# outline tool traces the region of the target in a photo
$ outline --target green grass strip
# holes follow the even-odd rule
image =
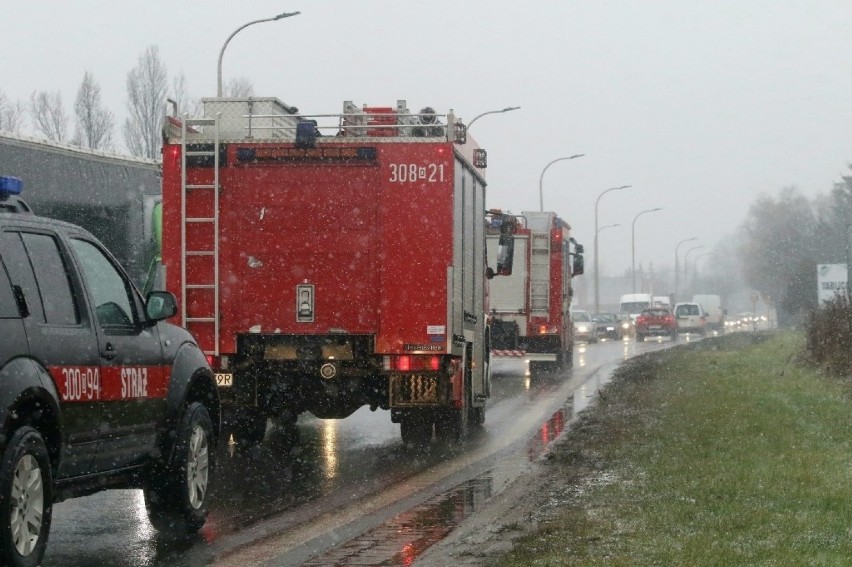
[[[648,355],[624,366],[595,407],[584,414],[550,460],[554,481],[548,503],[541,511],[537,531],[522,539],[499,564],[505,567],[520,565],[852,565],[852,422],[848,384],[822,375],[796,362],[804,340],[797,334],[783,334],[755,343],[749,335],[705,341],[691,348]]]

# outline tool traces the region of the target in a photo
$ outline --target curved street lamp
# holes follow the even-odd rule
[[[645,214],[654,212],[662,210],[662,207],[656,207],[658,208],[644,210],[637,213],[633,220],[632,227],[632,240],[631,244],[632,252],[632,268],[631,272],[632,278],[632,293],[636,294],[635,289],[635,226],[637,219],[641,216]]]
[[[544,174],[549,167],[555,163],[561,161],[565,160],[569,160],[584,156],[586,154],[575,154],[575,155],[557,158],[548,163],[543,169],[540,176],[539,190],[540,196],[540,212],[543,212],[543,178]]]
[[[595,228],[594,247],[594,276],[595,298],[594,303],[595,309],[595,313],[599,313],[599,281],[598,258],[598,234],[600,231],[598,228],[598,207],[601,197],[608,192],[626,189],[631,187],[631,185],[625,185],[618,187],[613,187],[605,190],[599,194],[595,202],[595,207],[594,224]],[[609,226],[619,226],[617,225],[606,225]]]
[[[242,25],[233,32],[231,34],[224,43],[219,53],[217,69],[217,97],[222,97],[222,61],[224,52],[231,39],[239,32],[247,27],[258,23],[274,21],[301,14],[297,11],[292,13],[282,13],[270,18],[266,18],[252,21]]]
[[[698,239],[697,237],[689,237],[678,242],[675,248],[675,258],[674,269],[675,273],[674,292],[674,300],[676,303],[678,299],[679,275],[678,248],[683,244],[690,241],[694,241]]]
[[[469,132],[471,127],[475,121],[484,116],[491,114],[499,113],[503,113],[519,109],[521,108],[518,105],[513,107],[507,107],[500,110],[495,110],[484,112],[480,114],[475,117],[467,124],[466,131]]]
[[[713,252],[706,252],[696,256],[693,262],[693,270],[691,279],[693,287],[695,286],[698,269],[698,261],[702,258],[715,255]]]
[[[684,257],[684,281],[686,281],[688,275],[687,273],[688,263],[688,259],[690,252],[701,249],[705,247],[704,245],[697,245],[699,246],[694,246],[686,250]]]

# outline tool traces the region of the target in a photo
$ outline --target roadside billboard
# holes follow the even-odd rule
[[[845,292],[847,285],[847,264],[818,264],[817,269],[818,297],[819,304],[821,304],[833,298],[837,292]]]

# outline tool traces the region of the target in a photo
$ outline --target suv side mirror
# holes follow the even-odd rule
[[[145,309],[148,320],[154,322],[166,319],[174,316],[177,312],[177,301],[174,293],[163,291],[152,291],[147,295],[146,300]]]

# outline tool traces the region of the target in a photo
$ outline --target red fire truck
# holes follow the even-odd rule
[[[570,318],[570,309],[573,292],[572,278],[583,273],[583,246],[570,237],[570,226],[554,212],[522,212],[520,225],[515,236],[514,272],[507,277],[494,280],[490,287],[490,313],[492,320],[492,347],[497,355],[522,356],[529,361],[531,375],[543,371],[557,371],[573,364],[573,327]],[[489,255],[497,251],[499,237],[498,230],[489,228],[487,238]]]
[[[254,444],[262,441],[268,417],[292,425],[303,410],[322,418],[344,418],[362,406],[389,410],[406,443],[425,444],[433,438],[456,439],[464,435],[469,424],[482,424],[489,390],[489,333],[486,323],[487,275],[511,273],[513,217],[496,212],[485,218],[485,156],[452,113],[437,115],[430,107],[413,114],[402,100],[394,107],[359,107],[345,101],[342,114],[307,116],[273,98],[229,99],[204,99],[204,119],[168,119],[164,130],[163,195],[163,257],[168,288],[180,298],[183,324],[195,335],[213,363],[223,404],[225,429],[240,443]],[[503,261],[487,269],[485,255],[485,224],[503,225]]]

